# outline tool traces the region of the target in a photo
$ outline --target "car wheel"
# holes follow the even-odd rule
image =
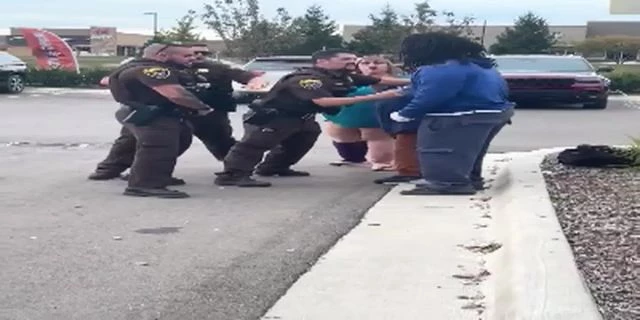
[[[608,98],[603,98],[605,99],[600,99],[595,102],[591,103],[587,103],[583,105],[584,110],[585,109],[589,109],[593,110],[600,109],[598,110],[606,109],[608,104]]]
[[[7,78],[6,87],[2,89],[8,93],[11,94],[18,94],[24,91],[25,85],[23,76],[22,76],[18,74],[12,74]]]

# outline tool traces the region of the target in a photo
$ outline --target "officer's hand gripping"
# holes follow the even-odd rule
[[[245,88],[249,90],[260,90],[265,88],[268,86],[269,82],[261,78],[257,77],[252,79],[246,84]]]

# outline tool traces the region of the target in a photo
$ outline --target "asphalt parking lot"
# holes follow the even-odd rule
[[[274,303],[300,275],[357,223],[366,210],[385,194],[388,188],[370,183],[382,174],[355,168],[335,168],[328,165],[336,157],[327,138],[323,137],[314,150],[302,161],[299,168],[313,173],[309,178],[273,179],[274,188],[255,190],[213,187],[213,173],[221,168],[198,142],[180,159],[176,174],[189,183],[182,188],[194,197],[181,200],[139,199],[120,196],[126,184],[122,181],[93,182],[85,179],[96,163],[104,157],[119,128],[112,115],[116,107],[108,96],[85,93],[66,93],[26,93],[20,96],[0,96],[0,165],[0,212],[0,249],[3,258],[0,263],[0,319],[94,320],[149,319],[256,319]],[[628,135],[637,135],[640,110],[635,100],[614,98],[607,110],[577,110],[569,108],[542,108],[518,110],[513,122],[495,141],[491,152],[521,151],[583,143],[624,144],[629,142]],[[233,120],[239,134],[239,117],[237,113]]]

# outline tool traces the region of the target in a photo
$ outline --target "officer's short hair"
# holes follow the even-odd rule
[[[323,50],[317,51],[312,54],[311,59],[313,64],[317,63],[318,60],[323,60],[330,59],[340,54],[355,54],[351,51],[346,49],[327,49]]]

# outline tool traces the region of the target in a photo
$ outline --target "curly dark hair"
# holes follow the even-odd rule
[[[400,56],[403,61],[405,68],[412,70],[424,65],[430,65],[443,63],[449,60],[458,60],[464,63],[469,58],[486,58],[486,50],[482,45],[470,39],[445,32],[429,32],[423,33],[411,34],[403,40],[400,51]]]

